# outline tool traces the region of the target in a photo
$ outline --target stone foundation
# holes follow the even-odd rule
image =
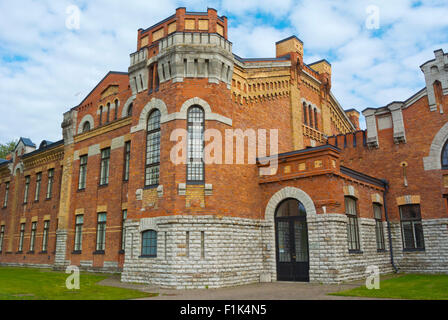
[[[239,285],[260,282],[260,278],[270,271],[266,263],[265,248],[262,235],[268,226],[263,221],[246,219],[230,218],[219,218],[211,216],[190,217],[186,216],[176,216],[172,217],[160,217],[135,221],[127,221],[126,226],[126,250],[124,268],[122,274],[122,281],[129,282],[146,283],[166,288],[190,289],[195,288],[214,288]],[[156,258],[141,258],[141,234],[142,228],[149,228],[158,232],[158,246]],[[187,231],[189,232],[189,244],[186,243]],[[202,232],[204,232],[204,241],[202,245]]]
[[[276,281],[277,275],[276,267],[274,222],[235,218],[218,218],[211,216],[192,217],[188,216],[177,216],[175,217],[161,217],[126,222],[126,253],[122,281],[129,282],[145,283],[166,288],[190,289],[197,288],[214,288],[252,283]],[[310,282],[319,283],[338,283],[365,278],[367,266],[379,266],[381,273],[391,273],[392,269],[387,243],[387,230],[384,223],[386,251],[378,252],[376,246],[375,219],[359,219],[361,244],[361,253],[352,254],[348,252],[346,221],[346,215],[336,214],[308,215],[308,227],[310,266]],[[141,246],[141,232],[149,229],[158,231],[158,249],[156,258],[140,258]],[[201,232],[204,232],[204,252],[201,243]],[[189,245],[185,242],[189,231]]]
[[[400,272],[419,273],[441,273],[448,274],[448,219],[430,219],[426,220],[422,220],[424,238],[425,246],[425,250],[421,251],[404,251],[403,246],[400,223],[391,223],[391,227],[393,240],[394,257]]]

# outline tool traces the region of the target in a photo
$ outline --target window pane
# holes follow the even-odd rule
[[[345,202],[346,214],[351,215],[357,215],[356,208],[356,200],[353,199],[349,197],[345,197]]]
[[[448,168],[448,141],[444,146],[443,148],[442,155],[442,168]]]
[[[146,231],[142,233],[142,255],[145,256],[151,256],[156,257],[157,253],[157,232],[150,230],[151,231]]]
[[[414,241],[413,229],[412,224],[411,222],[402,222],[402,228],[403,236],[404,248],[408,249],[412,249],[415,248]]]
[[[422,223],[420,222],[415,222],[414,225],[415,236],[416,244],[416,248],[423,249],[424,247],[424,239]]]
[[[188,130],[187,159],[187,181],[204,181],[204,166],[203,159],[204,137],[204,114],[203,109],[197,106],[193,106],[188,111]]]
[[[420,206],[419,204],[413,204],[411,205],[406,205],[400,206],[401,219],[404,220],[419,220],[421,219]]]

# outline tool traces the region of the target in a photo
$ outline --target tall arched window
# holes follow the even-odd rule
[[[303,122],[306,126],[308,122],[307,121],[307,107],[305,101],[303,104]]]
[[[127,115],[128,116],[132,116],[133,108],[133,103],[132,103],[128,106]]]
[[[445,144],[442,150],[441,159],[442,165],[442,169],[448,169],[448,139],[446,143],[445,141]]]
[[[150,230],[142,232],[142,240],[141,255],[144,257],[157,257],[157,232],[153,230]]]
[[[317,109],[314,109],[314,117],[315,125],[315,129],[318,130],[318,120],[317,113]]]
[[[192,106],[188,111],[187,121],[188,131],[188,148],[187,171],[187,183],[203,183],[205,179],[204,176],[204,163],[203,159],[204,141],[204,110],[199,106]]]
[[[147,127],[147,139],[146,158],[145,181],[145,186],[155,186],[159,184],[160,162],[160,139],[161,135],[160,130],[160,121],[161,115],[160,111],[156,109],[152,112],[148,118]]]
[[[100,106],[99,111],[100,112],[99,115],[99,126],[103,125],[102,124],[103,107],[104,106]]]
[[[90,123],[91,122],[87,121],[83,124],[83,127],[82,132],[84,133],[90,131],[91,128]]]
[[[110,121],[110,103],[108,103],[107,106],[107,114],[106,123],[109,123]]]
[[[118,114],[119,103],[118,99],[114,101],[115,105],[115,111],[114,120],[117,120]]]
[[[309,126],[312,127],[313,127],[313,116],[312,109],[311,105],[308,106],[309,116]]]

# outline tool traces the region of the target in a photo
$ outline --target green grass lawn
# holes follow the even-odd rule
[[[18,268],[0,267],[0,300],[120,300],[147,297],[151,296],[152,294],[134,290],[97,285],[98,282],[111,276],[109,275],[85,273],[81,272],[80,279],[80,290],[68,290],[66,287],[66,278],[71,275],[60,272],[56,272],[46,269]]]
[[[448,300],[448,275],[437,275],[415,274],[409,274],[391,278],[380,282],[380,290],[368,290],[365,286],[341,292],[333,293],[330,295],[343,296],[353,296],[379,298],[411,299],[420,300]]]

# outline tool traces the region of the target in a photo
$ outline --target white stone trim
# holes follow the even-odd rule
[[[166,118],[168,117],[168,110],[165,103],[161,100],[160,99],[152,98],[150,102],[148,102],[141,112],[140,114],[139,121],[138,125],[131,128],[131,133],[146,129],[148,116],[154,109],[158,109],[160,111],[161,115],[161,123],[166,122]]]
[[[429,155],[423,159],[424,169],[425,171],[432,170],[441,170],[441,155],[443,147],[445,143],[448,139],[448,123],[446,123],[439,131],[435,136],[432,142],[430,149]]]
[[[198,97],[194,97],[184,102],[179,112],[175,112],[169,114],[165,103],[161,100],[153,98],[149,103],[145,106],[140,115],[139,124],[131,128],[131,133],[146,129],[146,123],[148,114],[154,109],[157,108],[161,113],[161,123],[165,123],[170,121],[179,120],[187,120],[187,114],[188,108],[194,105],[200,105],[204,110],[205,116],[205,120],[212,121],[217,121],[225,124],[232,127],[232,119],[226,117],[216,113],[213,113],[209,104],[204,100]]]
[[[318,113],[322,113],[321,112],[320,108],[316,105],[309,101],[304,98],[301,98],[301,106],[303,109],[303,103],[306,103],[307,107],[310,105],[311,105],[313,109],[316,109]]]
[[[275,212],[278,206],[282,201],[286,199],[291,198],[295,199],[301,202],[304,206],[307,214],[307,218],[310,216],[316,215],[316,210],[313,202],[310,196],[306,193],[300,189],[293,187],[285,187],[272,196],[267,205],[265,212],[265,221],[273,222],[275,218]]]
[[[204,100],[198,97],[194,97],[184,102],[179,112],[173,113],[169,115],[165,122],[176,120],[187,120],[187,112],[190,107],[194,105],[200,105],[204,110],[205,116],[205,120],[213,121],[217,121],[225,124],[232,127],[232,119],[226,117],[216,113],[213,113],[209,104]]]
[[[122,110],[122,112],[121,117],[123,118],[127,117],[128,109],[131,103],[133,103],[136,98],[136,95],[132,95],[126,102],[123,107]]]
[[[78,127],[78,129],[77,133],[79,134],[83,133],[83,127],[86,122],[89,122],[91,130],[95,128],[94,123],[94,119],[92,115],[88,114],[82,118],[82,119]]]
[[[144,218],[140,220],[139,231],[141,233],[145,231],[152,230],[158,232],[159,230],[157,223],[157,219],[151,218]]]

